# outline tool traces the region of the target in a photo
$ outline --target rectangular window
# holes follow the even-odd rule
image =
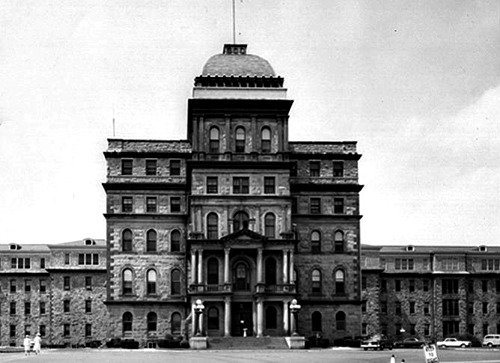
[[[486,280],[482,280],[482,292],[484,293],[488,292],[488,281]]]
[[[442,299],[443,316],[458,316],[459,314],[459,301],[455,299]]]
[[[381,301],[381,312],[385,314],[387,313],[387,302],[385,301]]]
[[[156,213],[157,211],[157,197],[147,197],[146,200],[146,209],[147,213]]]
[[[17,269],[17,258],[11,258],[11,269]]]
[[[319,177],[320,175],[320,162],[318,161],[310,161],[309,168],[310,166],[310,177]]]
[[[334,198],[334,213],[337,214],[344,214],[344,199],[342,198]]]
[[[333,164],[333,176],[336,177],[343,177],[344,175],[344,163],[341,161],[334,161]]]
[[[177,176],[181,174],[181,164],[180,160],[171,160],[170,163],[170,175],[173,176]]]
[[[85,263],[85,255],[83,254],[79,254],[78,259],[78,264],[80,265],[84,265]]]
[[[423,309],[424,315],[429,315],[430,313],[430,303],[428,302],[424,302],[424,307]]]
[[[181,211],[181,198],[179,197],[171,197],[170,200],[170,205],[171,213],[177,213]]]
[[[69,265],[70,263],[70,255],[69,253],[65,253],[64,258],[64,263],[65,265]]]
[[[12,324],[10,326],[10,338],[16,338],[16,325]]]
[[[206,178],[206,188],[207,194],[217,194],[218,192],[218,177],[210,176]]]
[[[70,324],[64,324],[63,327],[63,336],[65,337],[69,337],[70,335]]]
[[[45,337],[46,335],[46,326],[42,324],[42,325],[39,326],[39,332],[42,337]]]
[[[395,303],[395,314],[399,316],[400,314],[401,316],[401,301],[400,303],[399,301]]]
[[[41,269],[45,269],[45,258],[40,258],[40,267]]]
[[[484,323],[483,326],[483,336],[487,335],[488,333],[488,326],[490,326],[486,323]]]
[[[409,286],[409,292],[414,292],[415,290],[415,280],[411,279],[407,282],[409,282],[408,288]]]
[[[41,279],[39,283],[39,287],[40,293],[45,293],[46,291],[46,280]]]
[[[429,336],[430,334],[430,324],[426,324],[428,323],[424,324],[424,334],[425,336]]]
[[[86,325],[85,323],[85,337],[91,337],[92,335],[92,329],[91,324],[87,323]]]
[[[64,300],[63,301],[63,312],[65,313],[69,313],[70,311],[70,300],[66,300],[68,299]]]
[[[121,175],[132,175],[133,167],[133,160],[131,159],[124,159],[122,160],[121,161]]]
[[[87,265],[91,265],[92,263],[92,254],[88,253],[89,254],[85,254],[85,264]]]
[[[387,325],[386,323],[382,323],[381,326],[381,332],[383,335],[387,335],[387,331],[388,331]]]
[[[46,303],[42,301],[40,302],[39,303],[39,311],[40,315],[46,314]]]
[[[14,269],[30,269],[30,258],[12,258],[11,261],[11,268]]]
[[[415,335],[416,333],[416,324],[410,324],[410,335]]]
[[[10,315],[16,315],[16,303],[15,301],[11,301],[10,304]]]
[[[274,194],[275,192],[275,177],[264,177],[264,193],[267,194]]]
[[[31,280],[25,280],[25,291],[26,293],[30,293],[31,291]]]
[[[157,160],[153,159],[147,159],[146,162],[146,175],[150,176],[154,176],[157,175]]]
[[[442,281],[442,293],[445,294],[457,294],[458,292],[458,280],[445,279],[443,280]]]
[[[365,313],[366,311],[366,304],[367,306],[366,301],[363,301],[362,304],[362,313]]]
[[[92,264],[95,265],[99,265],[99,255],[97,254],[93,254],[92,257]]]
[[[487,314],[488,312],[488,304],[487,302],[483,302],[482,305],[482,312],[483,314]]]
[[[298,212],[298,201],[297,197],[292,197],[291,202],[291,211],[293,214],[297,214]]]
[[[395,291],[399,292],[400,290],[401,292],[401,280],[395,280]]]
[[[409,304],[409,309],[410,314],[415,314],[415,302],[411,301]]]
[[[87,299],[86,301],[85,299],[85,313],[91,313],[92,307],[92,301],[91,299]]]
[[[66,290],[70,290],[70,276],[64,276],[63,279],[63,289]]]
[[[29,302],[25,302],[24,310],[24,314],[28,316],[31,315],[31,303]]]
[[[367,278],[366,276],[362,276],[362,288],[364,291],[367,287]]]
[[[233,194],[249,194],[249,178],[247,177],[233,177]]]
[[[473,302],[468,302],[467,304],[468,314],[471,314],[471,316],[474,312],[474,306]]]
[[[414,262],[413,259],[404,259],[398,258],[396,259],[395,260],[395,269],[398,270],[413,270],[414,266]]]
[[[16,291],[16,282],[15,280],[11,280],[10,283],[10,291],[11,293],[15,293]]]
[[[442,267],[443,270],[450,271],[455,271],[460,269],[459,259],[457,258],[444,258],[441,263]]]
[[[387,280],[383,280],[385,279],[381,280],[381,291],[382,293],[386,293],[387,291]]]
[[[428,270],[429,268],[429,259],[427,258],[423,258],[422,261],[422,267],[424,270]]]
[[[85,286],[86,290],[92,290],[92,277],[90,276],[86,276],[85,279]]]
[[[310,198],[310,203],[309,207],[310,210],[310,214],[320,214],[321,212],[321,199],[319,198]]]
[[[128,196],[124,196],[123,198],[122,196],[122,212],[125,213],[129,213],[133,211],[133,198]]]

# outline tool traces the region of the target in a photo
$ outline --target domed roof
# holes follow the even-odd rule
[[[225,44],[223,54],[217,54],[208,59],[202,71],[202,76],[211,76],[260,77],[276,77],[275,73],[268,61],[258,56],[250,54],[246,54],[246,44]]]

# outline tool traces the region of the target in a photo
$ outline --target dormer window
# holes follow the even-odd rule
[[[410,245],[406,247],[406,251],[409,252],[414,252],[415,249],[414,246]]]
[[[21,248],[21,246],[17,244],[10,244],[9,248],[11,249],[9,250],[20,250]]]
[[[95,241],[91,239],[87,239],[84,241],[86,246],[88,246],[95,245]]]
[[[479,247],[479,251],[482,252],[487,252],[487,247],[483,245],[482,245],[480,246]]]

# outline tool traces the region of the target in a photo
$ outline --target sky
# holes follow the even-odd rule
[[[348,0],[344,1],[304,0],[269,1],[263,0],[236,0],[236,42],[248,44],[248,52],[266,58],[279,76],[284,77],[289,97],[294,100],[290,116],[290,141],[357,141],[361,184],[361,243],[374,244],[498,245],[500,241],[500,2],[495,0]],[[209,57],[222,51],[223,44],[232,42],[231,0],[123,0],[119,1],[81,0],[2,0],[0,10],[0,243],[57,243],[87,238],[105,238],[105,194],[101,184],[106,178],[104,154],[115,117],[117,138],[186,139],[187,100],[191,95],[194,80]]]

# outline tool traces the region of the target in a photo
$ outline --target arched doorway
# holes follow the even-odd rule
[[[233,271],[233,280],[234,282],[233,287],[234,291],[250,291],[250,269],[247,263],[242,261],[238,261],[234,266]]]

